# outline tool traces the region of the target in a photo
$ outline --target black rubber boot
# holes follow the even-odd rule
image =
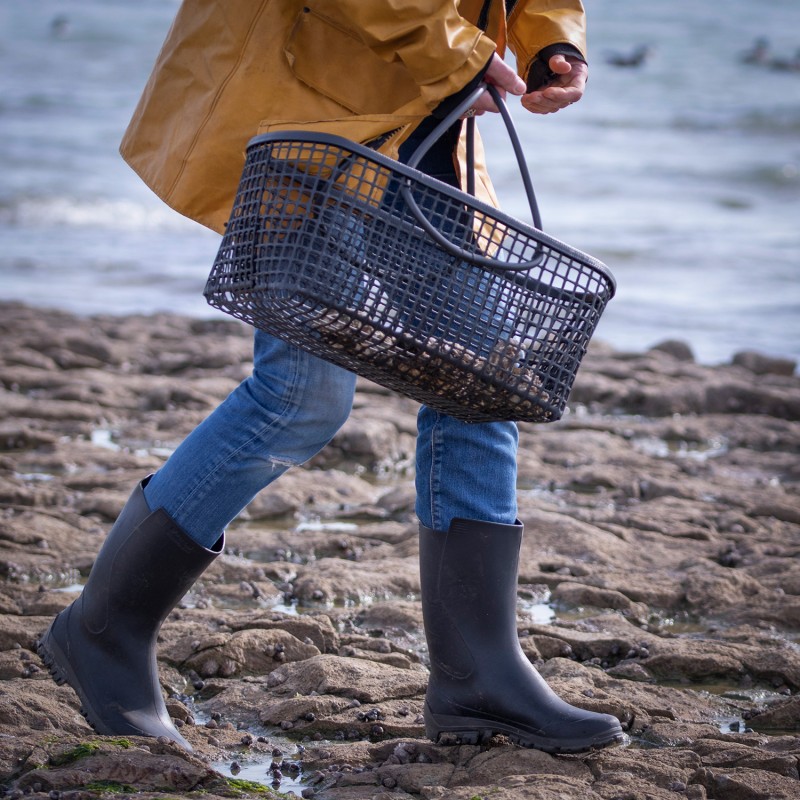
[[[191,752],[191,746],[177,731],[168,714],[159,681],[156,659],[156,639],[163,620],[223,548],[223,535],[211,551],[195,543],[162,508],[151,513],[144,497],[145,480],[134,490],[100,550],[81,596],[57,616],[38,643],[38,651],[57,683],[67,683],[77,692],[85,720],[100,734],[167,737]]]
[[[519,644],[516,627],[517,573],[523,525],[503,525],[455,518],[448,532],[435,531],[420,525],[420,564],[423,615],[430,659],[430,676],[424,712],[426,735],[435,742],[446,744],[487,742],[494,734],[503,734],[517,744],[553,753],[575,753],[625,742],[626,738],[616,717],[584,710],[566,703],[554,693],[526,657]]]

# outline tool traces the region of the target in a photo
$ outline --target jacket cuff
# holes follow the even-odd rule
[[[526,82],[527,92],[537,91],[546,87],[557,77],[549,68],[549,59],[555,55],[561,55],[573,57],[586,64],[586,60],[581,52],[574,46],[568,43],[557,43],[541,49],[529,66]]]

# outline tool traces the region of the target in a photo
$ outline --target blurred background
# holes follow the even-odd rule
[[[588,0],[590,81],[585,99],[565,112],[545,117],[532,116],[513,103],[512,112],[526,150],[547,232],[605,262],[617,278],[618,290],[596,335],[620,350],[640,351],[671,337],[687,342],[701,363],[724,363],[742,349],[800,360],[800,4],[795,0],[727,0],[725,4],[678,0],[663,5],[631,0]],[[0,298],[87,314],[171,311],[202,317],[218,316],[203,300],[202,289],[220,237],[179,216],[155,198],[117,154],[119,141],[179,3],[173,0],[4,0],[0,4]],[[503,209],[525,220],[530,215],[502,122],[484,117],[479,122]]]

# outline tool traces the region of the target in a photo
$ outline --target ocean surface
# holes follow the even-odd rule
[[[728,0],[724,3],[673,0],[669,3],[646,3],[639,0],[588,0],[590,81],[585,98],[567,111],[546,117],[530,115],[512,103],[512,112],[526,149],[546,231],[605,262],[618,280],[618,290],[596,334],[620,350],[638,351],[671,337],[687,341],[701,363],[723,363],[745,348],[800,360],[800,72],[741,62],[758,36],[769,40],[768,59],[791,60],[800,48],[800,3],[795,0]],[[170,311],[205,317],[219,316],[206,305],[201,292],[220,237],[174,213],[153,196],[117,154],[119,141],[179,3],[171,0],[0,0],[0,298],[89,314]],[[489,163],[505,210],[525,220],[531,217],[501,121],[484,117],[479,123],[487,145]],[[612,54],[630,55],[638,46],[649,46],[649,57],[637,68],[610,64]]]

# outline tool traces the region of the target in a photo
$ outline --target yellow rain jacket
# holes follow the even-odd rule
[[[122,156],[163,201],[183,214],[221,233],[228,218],[244,163],[246,142],[258,133],[288,129],[323,131],[363,143],[395,130],[380,150],[393,158],[406,135],[441,102],[468,84],[496,52],[511,48],[523,79],[541,48],[565,42],[585,52],[585,18],[581,0],[520,0],[512,4],[501,0],[183,0],[120,146]],[[494,197],[487,177],[481,168],[479,186],[485,199]],[[485,32],[476,26],[483,10],[489,10]]]

